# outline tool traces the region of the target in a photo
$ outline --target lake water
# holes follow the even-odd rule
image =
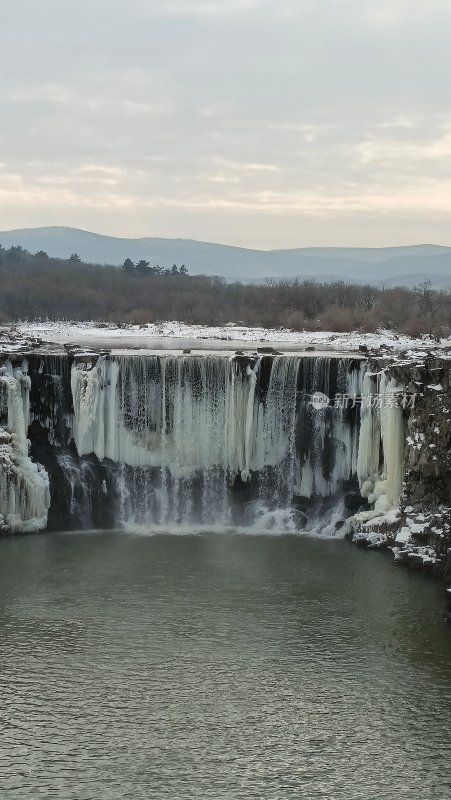
[[[288,798],[362,800],[431,800],[451,797],[451,629],[443,623],[443,597],[440,583],[395,566],[387,555],[361,551],[345,542],[290,536],[249,536],[228,534],[136,536],[124,533],[48,534],[0,540],[0,798],[79,800],[144,799],[284,800]]]

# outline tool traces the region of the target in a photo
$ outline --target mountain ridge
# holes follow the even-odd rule
[[[165,267],[185,262],[191,274],[217,275],[230,280],[256,281],[267,279],[307,278],[320,280],[323,274],[328,280],[339,279],[361,282],[382,283],[388,280],[392,286],[398,279],[400,285],[411,285],[414,278],[416,282],[431,276],[433,284],[451,285],[451,246],[431,244],[420,244],[372,248],[366,247],[314,247],[262,250],[190,239],[154,237],[142,237],[132,238],[112,236],[65,226],[50,226],[0,231],[0,243],[5,247],[19,245],[32,252],[43,249],[52,257],[67,258],[76,251],[84,261],[100,264],[121,265],[127,257],[135,261],[144,259]]]

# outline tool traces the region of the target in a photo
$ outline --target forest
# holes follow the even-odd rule
[[[338,280],[326,283],[292,279],[278,281],[266,280],[263,284],[230,282],[221,278],[189,274],[189,268],[183,265],[163,269],[144,260],[135,265],[128,258],[122,267],[83,263],[75,252],[68,260],[52,258],[42,251],[32,255],[19,246],[6,249],[0,246],[0,325],[22,320],[61,320],[147,323],[168,320],[178,320],[186,323],[216,325],[237,321],[250,326],[285,327],[297,330],[374,331],[381,328],[390,329],[416,336],[427,333],[437,337],[448,335],[451,331],[451,291],[433,289],[427,280],[412,289],[403,287],[387,288],[348,283]]]

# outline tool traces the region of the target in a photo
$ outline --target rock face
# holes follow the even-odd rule
[[[394,508],[387,514],[373,514],[372,518],[357,514],[350,522],[354,541],[358,544],[371,547],[391,548],[397,561],[450,579],[451,517],[451,357],[437,353],[411,353],[404,357],[370,361],[370,369],[376,371],[384,370],[385,374],[403,388],[408,401],[403,412],[405,437],[404,460],[404,479],[398,508]]]
[[[416,392],[416,403],[407,420],[407,430],[405,460],[405,485],[402,506],[401,525],[398,538],[410,536],[395,554],[398,559],[406,560],[439,574],[448,576],[448,552],[451,545],[451,360],[429,356],[412,369],[410,389]]]

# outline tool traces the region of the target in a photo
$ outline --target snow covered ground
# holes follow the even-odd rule
[[[6,354],[21,353],[39,346],[40,340],[32,335],[27,335],[10,326],[11,327],[0,327],[0,356],[2,353]]]
[[[38,336],[45,341],[57,343],[76,342],[84,345],[106,342],[114,340],[117,347],[117,340],[123,341],[126,347],[133,346],[138,340],[164,338],[185,340],[189,342],[215,340],[237,344],[270,344],[285,345],[291,350],[308,346],[315,346],[320,349],[327,349],[356,351],[360,345],[365,345],[371,349],[385,346],[392,347],[395,351],[438,346],[430,337],[414,338],[389,331],[380,331],[376,333],[346,332],[348,333],[326,332],[300,332],[282,328],[273,329],[253,328],[231,324],[224,326],[207,326],[189,325],[175,321],[149,324],[145,326],[129,325],[123,327],[92,323],[35,322],[20,323],[16,327],[18,332],[24,336]],[[442,347],[451,346],[451,339],[440,342]]]

